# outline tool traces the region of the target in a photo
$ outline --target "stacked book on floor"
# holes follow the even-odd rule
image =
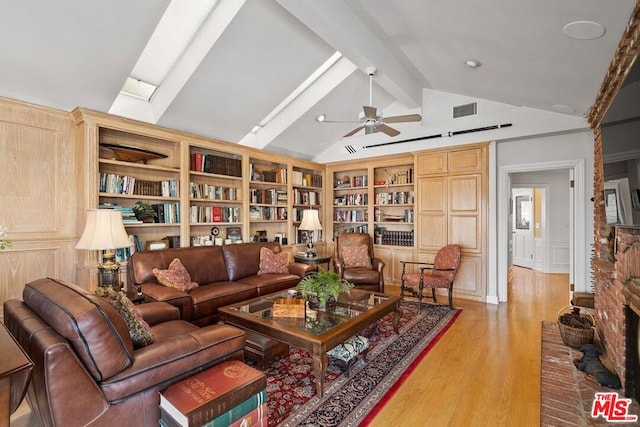
[[[168,427],[185,426],[205,426],[209,427],[226,426],[266,426],[268,422],[267,408],[266,377],[262,372],[236,360],[221,363],[172,385],[160,393],[160,408],[161,414],[160,425]]]

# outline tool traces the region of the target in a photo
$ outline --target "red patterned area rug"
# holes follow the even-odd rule
[[[462,309],[450,309],[446,306],[427,305],[418,313],[416,304],[405,302],[402,306],[403,314],[400,324],[400,334],[394,334],[392,327],[392,315],[387,316],[380,321],[370,341],[366,362],[361,356],[349,369],[349,376],[345,375],[337,363],[330,362],[324,381],[324,397],[317,398],[310,352],[291,347],[289,356],[272,363],[265,372],[268,378],[267,388],[269,412],[269,426],[353,426],[366,424],[379,411],[427,353],[451,325],[460,313]]]

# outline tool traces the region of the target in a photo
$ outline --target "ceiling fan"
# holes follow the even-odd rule
[[[383,117],[373,105],[372,98],[373,77],[376,71],[376,67],[370,67],[365,70],[369,76],[369,106],[363,106],[363,114],[359,121],[335,121],[325,120],[325,115],[320,115],[316,120],[324,123],[358,123],[362,124],[343,136],[348,138],[364,129],[366,135],[378,132],[382,132],[392,137],[399,135],[399,131],[387,125],[387,123],[416,122],[421,120],[421,115],[417,114],[404,115],[388,117]]]

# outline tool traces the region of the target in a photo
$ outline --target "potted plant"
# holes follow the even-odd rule
[[[145,223],[151,223],[155,222],[157,215],[152,206],[147,202],[142,201],[138,201],[133,207],[132,209],[137,219]]]
[[[325,309],[328,305],[335,304],[340,293],[349,293],[353,285],[345,279],[341,279],[336,272],[327,270],[321,270],[310,274],[304,277],[298,284],[296,289],[303,297],[309,301],[311,308]]]

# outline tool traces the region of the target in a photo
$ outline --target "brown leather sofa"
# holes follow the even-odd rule
[[[266,274],[258,275],[260,260],[260,248],[266,247],[277,253],[283,251],[277,242],[256,242],[218,246],[204,246],[148,251],[134,253],[127,266],[129,284],[141,287],[146,301],[160,301],[170,303],[180,309],[181,318],[200,326],[210,324],[220,320],[217,309],[223,306],[296,286],[302,277],[312,271],[317,270],[317,266],[295,263],[289,264],[289,274]],[[200,285],[188,293],[159,284],[152,272],[153,268],[166,269],[174,258],[179,258],[191,276],[192,280]]]
[[[229,325],[218,324],[200,328],[179,318],[178,310],[169,304],[155,303],[138,305],[140,312],[151,327],[156,342],[138,349],[134,348],[124,319],[109,302],[80,287],[51,279],[40,279],[26,285],[23,294],[23,301],[14,299],[4,302],[4,323],[35,363],[33,374],[27,397],[31,408],[39,417],[45,426],[159,426],[159,391],[173,383],[227,359],[242,359],[245,336],[244,331]]]

